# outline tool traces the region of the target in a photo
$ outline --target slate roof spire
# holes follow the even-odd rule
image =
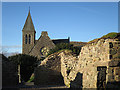
[[[23,28],[23,31],[35,31],[34,27],[31,16],[30,12],[30,8],[29,6],[29,10],[27,18]]]

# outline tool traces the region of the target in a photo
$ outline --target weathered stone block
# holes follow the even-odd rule
[[[114,68],[113,67],[109,67],[108,70],[108,74],[111,75],[113,74],[114,70]]]
[[[113,56],[111,55],[109,55],[109,59],[113,59]]]
[[[109,42],[109,48],[112,48],[113,46],[112,42]]]
[[[118,81],[116,82],[120,81],[120,75],[116,75],[115,77],[115,81]]]
[[[112,59],[120,59],[120,54],[118,53],[115,54],[115,56],[114,54]]]
[[[120,67],[115,67],[114,70],[114,75],[120,75]]]
[[[108,52],[112,55],[113,55],[117,53],[118,52],[114,49],[112,49]]]
[[[107,64],[110,66],[120,66],[120,60],[112,60]]]
[[[113,43],[114,47],[120,47],[120,42],[115,42]]]
[[[119,54],[120,52],[120,48],[119,47],[117,51],[118,51]]]
[[[108,82],[114,82],[115,80],[114,75],[108,75]]]

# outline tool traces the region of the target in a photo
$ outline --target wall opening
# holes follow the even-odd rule
[[[29,45],[31,42],[31,35],[29,33]]]
[[[27,44],[27,33],[25,36],[25,44]]]
[[[71,81],[70,86],[70,88],[80,88],[78,89],[82,90],[83,84],[83,74],[79,72],[78,72],[75,79],[73,80],[75,81]]]
[[[97,69],[98,73],[97,74],[97,90],[100,90],[102,88],[106,88],[106,71],[107,67],[105,66],[98,66]]]

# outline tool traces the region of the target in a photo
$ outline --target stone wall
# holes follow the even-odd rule
[[[67,85],[69,88],[70,86],[70,81],[74,80],[77,74],[77,70],[76,67],[78,63],[78,58],[74,56],[73,56],[71,52],[70,51],[68,55],[68,53],[66,54],[63,52],[60,53],[61,61],[61,73],[64,78],[64,82],[66,86]]]
[[[108,73],[107,78],[108,87],[116,87],[116,84],[120,83],[120,42],[110,42],[109,45],[109,57],[110,61],[108,66],[107,73]]]
[[[83,46],[79,55],[80,56],[75,56],[72,52],[68,50],[64,50],[60,52],[55,53],[49,56],[44,60],[41,63],[35,72],[35,84],[38,85],[50,85],[54,83],[55,86],[58,82],[58,80],[62,81],[61,75],[63,76],[64,82],[65,85],[72,88],[109,88],[119,87],[120,79],[120,42],[113,39],[101,39],[97,42],[96,42]]]
[[[46,85],[64,85],[64,81],[62,76],[61,73],[61,64],[60,60],[61,56],[60,58],[59,53],[60,52],[53,54],[49,56],[41,62],[37,68],[35,70],[35,75],[34,84],[37,85],[43,85],[41,86]]]
[[[108,66],[109,58],[109,44],[108,42],[110,41],[102,39],[100,40],[99,41],[95,43],[89,44],[83,47],[80,53],[79,58],[79,66],[80,64],[79,68],[79,72],[82,73],[83,73],[83,81],[82,79],[83,83],[83,88],[97,88],[97,77],[98,73],[97,68],[99,66]]]
[[[8,61],[8,60],[3,54],[2,56],[2,88],[15,87],[18,85],[18,78],[17,69],[17,65],[16,65],[12,62]]]
[[[112,87],[117,87],[117,84],[113,84],[114,82],[116,83],[120,81],[120,42],[116,41],[115,41],[112,39],[105,39],[107,40],[102,39],[97,42],[90,44],[87,45],[83,47],[82,48],[79,56],[77,57],[69,58],[72,60],[66,59],[70,57],[63,58],[65,57],[65,56],[61,58],[61,65],[63,65],[63,67],[61,67],[61,72],[64,78],[64,80],[65,84],[69,87],[73,87],[80,88],[80,87],[87,88],[99,88],[110,87],[112,85],[113,85]],[[69,68],[69,64],[70,63],[73,65],[70,67]],[[76,62],[73,62],[77,59],[80,59]],[[69,74],[66,74],[66,73],[69,69]],[[81,75],[79,77],[78,79],[77,76],[78,76],[77,74]],[[70,62],[65,64],[65,61]],[[77,78],[78,80],[75,79]]]
[[[45,31],[44,30],[41,34],[41,35],[37,42],[31,50],[29,54],[30,55],[35,56],[39,58],[47,56],[45,55],[48,54],[48,51],[53,48],[55,47],[55,45],[49,37],[47,32]],[[43,51],[42,52],[42,50],[43,50]]]

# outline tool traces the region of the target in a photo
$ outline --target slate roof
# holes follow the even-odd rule
[[[70,42],[69,39],[55,39],[53,40],[52,40],[55,45],[61,43],[69,43]]]
[[[31,16],[30,11],[30,9],[25,23],[23,29],[23,31],[35,31],[34,27]]]

